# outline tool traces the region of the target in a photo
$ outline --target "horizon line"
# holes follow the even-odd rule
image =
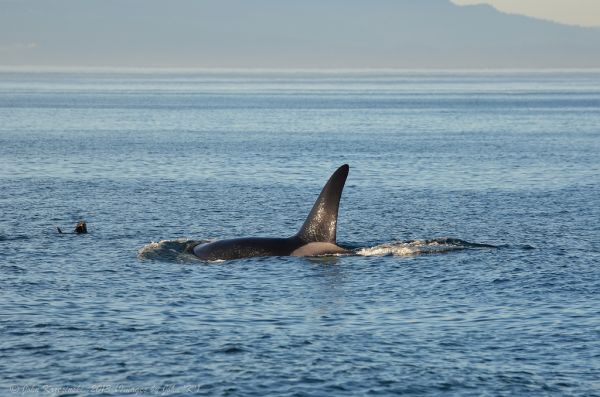
[[[600,67],[539,67],[413,67],[349,67],[345,68],[327,67],[292,68],[288,67],[158,67],[152,66],[148,67],[142,66],[42,66],[24,65],[20,66],[0,65],[0,73],[9,73],[13,72],[30,73],[121,73],[127,74],[162,73],[186,74],[197,73],[258,73],[280,73],[284,74],[303,73],[350,73],[364,74],[373,73],[394,73],[401,72],[405,73],[432,72],[472,72],[498,72],[513,73],[524,72],[528,73],[535,72],[543,73],[570,72],[600,72]]]

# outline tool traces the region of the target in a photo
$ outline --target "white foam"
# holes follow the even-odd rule
[[[377,245],[373,247],[362,248],[356,251],[356,254],[363,256],[412,256],[422,254],[444,253],[446,252],[474,248],[478,244],[472,244],[458,239],[441,238],[430,240],[413,240],[404,242],[399,241]]]
[[[138,258],[141,260],[161,260],[182,262],[191,260],[195,258],[188,249],[199,242],[185,238],[179,238],[172,240],[162,240],[158,242],[152,242],[144,246],[138,250]]]
[[[420,246],[414,242],[405,243],[403,242],[392,242],[378,245],[373,247],[368,247],[360,249],[356,252],[358,255],[365,256],[410,256],[419,254],[421,251]]]

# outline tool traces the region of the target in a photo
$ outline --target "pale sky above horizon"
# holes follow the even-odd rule
[[[600,19],[600,0],[288,0],[0,0],[0,67],[139,67],[172,68],[287,68],[292,69],[441,68],[600,68],[600,28],[578,28],[568,24],[587,24],[582,20],[564,20],[568,16],[586,15]],[[492,2],[501,12],[489,6],[462,6],[458,4]],[[562,16],[563,25],[540,20],[552,20],[551,11]],[[539,20],[510,14],[531,14]]]
[[[457,5],[488,4],[503,12],[524,15],[563,23],[573,25],[600,27],[600,0],[450,0]]]

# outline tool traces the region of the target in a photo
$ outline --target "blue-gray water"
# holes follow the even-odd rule
[[[179,73],[4,73],[0,73],[0,394],[5,395],[134,395],[184,395],[190,392],[209,395],[385,395],[403,392],[429,395],[600,394],[600,72],[456,72],[274,73],[267,72]],[[258,258],[207,264],[180,254],[185,241],[248,236],[287,236],[297,231],[330,173],[345,162],[352,166],[339,211],[338,243],[357,249],[362,255],[310,259],[282,257]],[[70,230],[80,218],[88,221],[88,235],[58,235],[55,226]],[[445,237],[493,245],[496,249],[429,241]]]

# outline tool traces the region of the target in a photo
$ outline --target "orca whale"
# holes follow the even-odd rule
[[[200,259],[209,261],[224,260],[263,256],[313,256],[344,253],[350,252],[336,244],[336,235],[338,211],[340,199],[349,170],[349,166],[345,163],[335,171],[326,183],[302,226],[296,235],[286,238],[269,238],[257,237],[230,239],[198,244],[192,248],[193,254]]]

